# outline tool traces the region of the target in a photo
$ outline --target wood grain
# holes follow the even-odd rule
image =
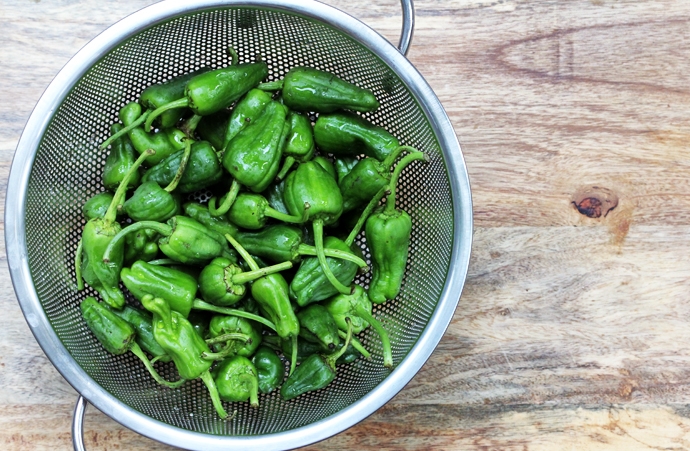
[[[690,3],[680,0],[571,0],[416,0],[417,24],[409,58],[430,84],[447,110],[462,145],[473,188],[475,231],[470,272],[459,307],[443,340],[423,369],[391,402],[355,427],[306,449],[420,450],[690,450],[690,263],[690,161],[687,148],[690,131]],[[0,4],[0,92],[6,93],[0,103],[0,195],[3,199],[13,151],[32,108],[54,75],[84,44],[114,22],[153,1],[3,0]],[[27,327],[12,290],[3,247],[0,257],[0,445],[5,450],[71,449],[69,422],[76,394],[46,359]],[[173,450],[133,433],[91,408],[86,418],[86,442],[89,450]],[[331,4],[355,16],[397,43],[400,26],[398,1],[328,0]],[[580,213],[573,201],[583,189],[592,194],[614,193],[619,204],[607,214],[594,219]]]

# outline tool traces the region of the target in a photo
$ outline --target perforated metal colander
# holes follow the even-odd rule
[[[469,182],[457,139],[443,108],[424,79],[395,47],[357,20],[329,6],[308,0],[198,1],[169,0],[146,8],[111,27],[81,50],[56,77],[38,103],[24,130],[11,168],[6,205],[6,242],[10,269],[17,296],[31,330],[54,365],[84,398],[121,424],[161,442],[188,449],[284,449],[307,445],[346,429],[381,407],[415,375],[438,343],[453,315],[464,283],[470,253],[472,220]],[[238,410],[232,422],[218,419],[203,383],[194,380],[174,390],[159,387],[132,353],[114,357],[103,350],[81,320],[78,304],[92,290],[76,291],[73,258],[85,221],[79,208],[87,198],[103,190],[99,179],[106,155],[98,149],[122,106],[136,99],[143,88],[204,66],[215,68],[228,65],[227,46],[237,49],[241,63],[259,58],[269,63],[271,80],[281,78],[292,66],[305,65],[333,72],[344,79],[373,90],[383,106],[365,117],[386,128],[404,143],[430,154],[429,164],[413,164],[403,171],[397,201],[412,217],[413,230],[408,268],[399,298],[373,310],[391,336],[395,370],[384,369],[379,341],[370,331],[360,337],[374,358],[339,367],[337,379],[327,388],[284,403],[277,393],[260,396],[260,408],[252,409],[246,404],[225,404],[228,411]],[[158,363],[157,369],[171,379],[176,374],[172,364]],[[359,245],[366,249],[365,236],[359,237]],[[362,277],[357,282],[366,285],[369,279]]]

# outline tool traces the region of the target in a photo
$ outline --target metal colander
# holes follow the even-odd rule
[[[413,377],[435,348],[452,317],[464,283],[469,257],[472,227],[470,189],[458,142],[443,108],[423,78],[396,48],[362,23],[329,6],[308,0],[194,1],[169,0],[146,8],[111,27],[81,50],[58,75],[41,98],[24,131],[12,165],[6,203],[6,242],[10,269],[17,296],[32,331],[54,365],[84,398],[121,424],[158,441],[189,449],[268,449],[293,448],[318,441],[346,429],[381,407]],[[97,294],[89,288],[77,292],[74,270],[75,251],[85,222],[80,209],[86,199],[103,190],[100,177],[106,154],[98,150],[122,106],[136,99],[144,87],[202,67],[218,68],[230,64],[227,47],[235,48],[242,63],[260,58],[270,66],[269,80],[280,79],[292,66],[305,65],[325,70],[373,91],[381,102],[381,108],[364,116],[395,134],[403,144],[421,149],[431,157],[429,164],[414,164],[405,169],[399,185],[398,204],[412,216],[413,226],[409,262],[400,297],[373,310],[391,336],[395,370],[384,369],[378,337],[369,330],[360,337],[374,358],[338,367],[338,378],[327,388],[284,403],[277,393],[261,396],[258,410],[241,403],[226,403],[226,410],[238,412],[232,421],[219,420],[202,381],[190,381],[175,391],[158,386],[131,352],[118,357],[106,353],[82,322],[78,305],[85,296]],[[156,367],[166,378],[175,379],[173,364],[157,363]],[[366,251],[366,239],[362,233],[357,243]],[[367,275],[357,281],[367,286]]]

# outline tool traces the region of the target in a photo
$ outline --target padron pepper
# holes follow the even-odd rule
[[[120,279],[134,297],[140,301],[148,294],[165,300],[172,310],[176,311],[186,317],[188,316],[197,293],[197,280],[185,272],[166,266],[152,264],[142,261],[137,261],[129,268],[123,268],[120,274]]]
[[[338,352],[326,355],[320,354],[313,354],[303,361],[288,378],[283,384],[280,391],[281,397],[285,400],[291,400],[305,393],[322,389],[329,385],[336,378],[336,361],[346,352],[352,336],[352,327],[349,327],[347,335],[343,346]]]
[[[177,215],[171,218],[165,223],[150,221],[143,221],[134,223],[121,230],[112,240],[105,252],[103,258],[106,262],[113,258],[117,258],[118,253],[116,247],[122,247],[122,242],[126,235],[144,229],[150,229],[158,232],[161,236],[158,240],[158,246],[161,252],[169,258],[181,263],[195,265],[204,264],[217,257],[222,256],[232,259],[234,255],[230,250],[223,236],[211,230],[199,222],[191,218]],[[123,253],[120,249],[119,254]]]
[[[319,343],[325,347],[332,350],[336,348],[340,343],[340,338],[338,334],[338,327],[331,313],[323,306],[319,304],[312,304],[296,313],[300,323],[300,336],[308,341]]]
[[[99,293],[107,304],[114,308],[123,308],[125,301],[124,296],[119,287],[119,275],[124,259],[124,242],[114,239],[122,229],[116,218],[118,209],[125,195],[129,180],[132,175],[149,155],[153,151],[148,151],[141,155],[132,166],[115,193],[109,206],[102,218],[92,218],[85,224],[75,260],[76,266],[75,270],[79,276],[78,284],[81,285],[81,278]],[[103,261],[107,248],[111,248],[112,255],[108,261]]]
[[[238,227],[228,221],[225,216],[215,216],[211,214],[207,206],[204,205],[197,202],[188,202],[182,205],[185,215],[201,223],[210,229],[222,235],[229,234],[235,236],[239,231]]]
[[[264,228],[269,218],[288,223],[300,223],[304,222],[303,216],[294,216],[283,213],[270,207],[268,200],[263,196],[259,194],[249,193],[239,193],[228,211],[227,216],[231,223],[245,229],[256,230]]]
[[[271,266],[261,268],[256,271],[252,271],[244,272],[240,266],[231,260],[223,257],[219,257],[214,259],[201,271],[199,279],[199,290],[203,299],[212,304],[222,306],[232,306],[241,300],[247,292],[246,284],[266,275],[281,271],[292,267],[292,263],[288,261]]]
[[[263,325],[275,332],[276,330],[276,325],[269,320],[258,314],[258,311],[251,311],[246,307],[246,303],[242,308],[231,308],[213,305],[200,299],[195,299],[192,306],[194,310],[217,313],[228,316],[236,316],[242,318],[248,319]]]
[[[125,243],[124,258],[123,262],[124,266],[129,266],[133,263],[139,260],[147,262],[154,260],[157,256],[159,251],[157,242],[158,240],[158,233],[152,230],[143,229],[131,234],[128,234],[125,239]]]
[[[111,144],[111,148],[106,158],[102,173],[102,182],[105,188],[111,191],[115,191],[129,169],[134,163],[138,155],[133,146],[128,136],[124,134],[118,138],[113,140]],[[134,187],[139,184],[140,178],[138,172],[132,176],[129,182],[129,187]],[[120,123],[111,125],[111,134],[114,135],[122,131],[123,127]]]
[[[283,153],[285,159],[282,167],[277,176],[279,180],[283,179],[295,162],[303,162],[314,158],[315,148],[312,125],[309,116],[292,111],[289,111],[287,118],[290,128]]]
[[[223,144],[220,150],[225,149],[230,141],[244,128],[256,119],[267,105],[272,101],[271,95],[259,89],[251,89],[236,104],[233,109],[227,124],[224,134]]]
[[[325,354],[330,354],[334,352],[338,352],[343,348],[343,341],[334,349],[330,349],[319,343],[311,342],[301,338],[297,341],[296,362],[300,363],[312,355],[320,353]],[[345,353],[340,356],[336,362],[338,365],[352,362],[361,356],[370,359],[371,355],[353,335]],[[293,351],[291,340],[284,340],[274,335],[265,335],[263,338],[263,345],[267,346],[286,355],[291,355]],[[347,334],[339,330],[339,334],[342,339],[345,339]]]
[[[343,179],[360,161],[355,157],[342,156],[335,159],[334,163],[334,167],[336,172],[336,179],[339,185]]]
[[[338,157],[345,156],[356,156],[362,154],[383,161],[400,146],[398,139],[382,127],[378,126],[355,114],[343,112],[339,113],[320,115],[314,125],[314,137],[317,147],[323,152],[334,154]]]
[[[136,341],[137,331],[129,322],[115,314],[107,305],[99,303],[94,297],[87,297],[81,302],[80,307],[83,319],[90,330],[107,351],[115,355],[121,355],[130,351],[140,359],[155,381],[164,386],[172,388],[178,387],[185,381],[169,382],[162,378],[156,371],[153,366]]]
[[[194,76],[210,71],[210,68],[202,68],[197,70],[177,76],[163,83],[150,85],[142,91],[139,98],[139,102],[145,110],[154,110],[180,98],[183,97],[186,85]],[[170,109],[162,113],[158,118],[158,122],[162,128],[167,128],[175,126],[184,115],[186,111],[185,107]]]
[[[125,305],[122,310],[112,310],[115,314],[129,323],[133,327],[136,332],[136,336],[135,340],[142,349],[154,357],[151,362],[152,364],[156,361],[169,362],[171,359],[155,339],[153,333],[152,316],[149,312],[133,307],[129,305]]]
[[[332,316],[338,328],[343,331],[352,326],[353,333],[360,333],[371,325],[380,337],[382,344],[384,366],[388,368],[393,366],[391,345],[388,334],[381,324],[372,314],[372,304],[369,299],[365,290],[360,285],[354,285],[353,293],[347,295],[339,294],[325,301],[322,305]]]
[[[308,67],[299,66],[290,69],[283,79],[277,82],[261,84],[258,88],[266,90],[281,90],[282,98],[285,105],[292,110],[304,112],[328,113],[343,109],[364,112],[376,110],[380,104],[371,90],[361,88],[354,84],[344,80],[331,73]]]
[[[256,370],[258,379],[258,387],[260,393],[267,394],[273,392],[282,382],[284,375],[284,365],[280,357],[271,348],[262,345],[257,350],[252,357],[252,362]]]
[[[412,225],[410,216],[404,211],[396,208],[396,187],[400,174],[405,167],[403,163],[407,160],[417,159],[426,161],[427,157],[421,153],[412,153],[404,158],[395,168],[389,186],[390,193],[387,198],[385,206],[378,209],[367,219],[365,227],[367,242],[371,254],[372,270],[372,278],[369,285],[368,294],[372,302],[379,304],[395,298],[400,291],[408,257]]]
[[[104,217],[109,207],[113,200],[113,194],[106,191],[97,194],[88,199],[82,206],[82,213],[87,220]]]
[[[215,410],[223,420],[228,416],[222,405],[214,380],[209,371],[212,365],[212,361],[203,359],[202,354],[212,352],[203,338],[199,336],[190,322],[181,314],[172,310],[165,300],[148,295],[142,299],[142,306],[153,314],[153,325],[154,337],[159,344],[171,358],[182,380],[202,379],[210,394]]]
[[[220,181],[223,176],[223,170],[212,144],[206,141],[196,141],[191,144],[189,157],[175,190],[181,193],[191,193],[208,187]],[[170,184],[174,181],[184,159],[184,150],[175,153],[146,171],[142,178],[142,182],[155,181],[162,187]]]
[[[147,133],[141,125],[141,119],[149,116],[142,113],[141,106],[135,101],[124,106],[119,112],[120,119],[124,125],[133,146],[138,153],[142,154],[148,149],[153,149],[156,153],[146,158],[146,164],[150,166],[155,165],[172,154],[185,148],[185,141],[187,137],[184,132],[175,128],[163,129],[155,133]]]
[[[260,345],[262,340],[261,328],[250,320],[241,317],[222,315],[214,315],[211,319],[209,326],[209,339],[206,343],[213,342],[212,347],[217,353],[205,356],[221,359],[232,355],[240,355],[246,357],[251,357]],[[219,341],[235,334],[241,334],[246,335],[249,339],[242,340],[232,339],[228,339],[224,341]]]
[[[152,112],[146,120],[144,127],[147,131],[156,117],[168,110],[187,107],[197,116],[205,116],[215,113],[228,107],[251,89],[257,86],[268,74],[268,65],[262,61],[255,63],[247,63],[234,65],[196,75],[189,80],[185,87],[183,96],[178,99],[161,106]]]
[[[334,166],[332,162],[328,159],[321,155],[316,156],[312,160],[317,163],[330,174],[333,178],[337,180],[337,174]]]
[[[222,110],[211,115],[205,116],[201,119],[196,128],[197,133],[201,139],[210,143],[217,152],[222,152],[224,145],[224,141],[229,118],[229,114],[226,110]]]
[[[221,399],[228,402],[243,402],[248,400],[253,408],[259,406],[258,396],[259,384],[257,370],[252,362],[246,357],[235,355],[223,361],[218,367],[215,378],[215,383],[218,388]]]

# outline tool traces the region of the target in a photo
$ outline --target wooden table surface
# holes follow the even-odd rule
[[[690,2],[681,0],[416,0],[417,24],[409,58],[429,82],[449,114],[463,149],[473,189],[475,232],[469,277],[453,321],[433,356],[409,384],[383,408],[353,428],[307,449],[316,450],[690,450],[690,161],[688,150],[690,127]],[[117,20],[153,2],[148,0],[0,0],[0,184],[3,201],[11,161],[18,139],[35,103],[57,72],[83,45]],[[3,250],[0,273],[0,450],[71,450],[70,423],[76,393],[55,370],[35,341],[16,302]],[[85,421],[88,450],[172,450],[128,430],[90,407]],[[395,43],[399,39],[400,15],[398,0],[328,0],[330,4],[356,16]]]

